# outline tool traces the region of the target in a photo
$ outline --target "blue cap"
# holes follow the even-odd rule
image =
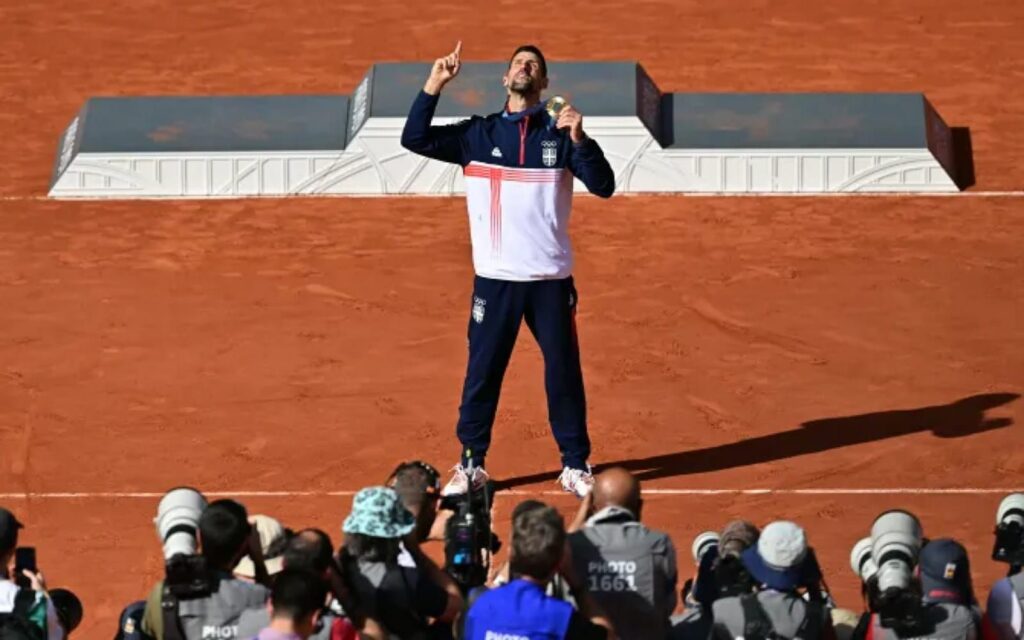
[[[945,538],[930,541],[920,550],[919,560],[920,576],[924,598],[930,601],[951,602],[969,605],[973,597],[968,555],[966,549],[959,543],[952,539]]]

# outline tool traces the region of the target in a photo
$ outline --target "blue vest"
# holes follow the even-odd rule
[[[515,580],[507,584],[487,592],[478,598],[467,614],[464,637],[468,640],[562,640],[566,635],[573,609],[569,603],[546,595],[541,587],[524,580]]]

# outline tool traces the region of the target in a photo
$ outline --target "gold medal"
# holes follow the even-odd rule
[[[568,105],[567,101],[562,96],[553,96],[546,101],[545,108],[546,110],[553,120],[557,120],[560,112]]]

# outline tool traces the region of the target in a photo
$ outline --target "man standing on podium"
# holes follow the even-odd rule
[[[561,487],[581,498],[589,493],[594,482],[589,464],[590,442],[587,430],[586,405],[575,319],[578,299],[572,275],[573,256],[568,233],[575,175],[591,193],[607,199],[614,193],[615,176],[599,145],[583,131],[583,116],[572,106],[554,99],[547,110],[540,94],[549,86],[545,56],[533,45],[520,46],[513,54],[502,80],[508,95],[502,111],[444,126],[430,126],[442,89],[461,71],[461,40],[452,53],[435,61],[427,81],[413,103],[401,139],[402,146],[416,154],[463,166],[475,276],[468,332],[469,356],[457,428],[463,454],[442,494],[455,495],[484,486],[489,479],[484,466],[504,375],[523,319],[543,351],[549,420],[562,457]]]

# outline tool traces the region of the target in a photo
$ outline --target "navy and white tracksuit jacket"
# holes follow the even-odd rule
[[[615,188],[615,176],[599,145],[592,138],[574,145],[566,129],[558,130],[541,104],[518,113],[503,111],[445,126],[430,126],[439,98],[421,91],[413,103],[401,138],[403,147],[420,155],[463,166],[473,257],[476,276],[469,325],[469,357],[457,431],[466,458],[481,466],[488,448],[503,378],[521,323],[524,318],[544,354],[549,419],[565,466],[584,469],[591,449],[586,428],[586,406],[575,324],[577,297],[572,278],[573,256],[567,231],[573,195],[573,176],[578,177],[592,194],[610,198]]]

